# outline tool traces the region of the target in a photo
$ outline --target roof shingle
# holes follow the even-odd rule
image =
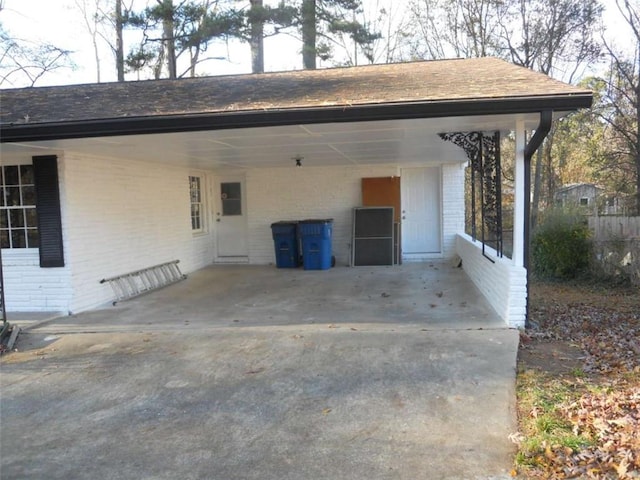
[[[468,100],[489,101],[493,99],[512,99],[556,96],[591,95],[589,91],[554,80],[542,74],[493,58],[477,58],[403,63],[316,70],[193,78],[174,80],[156,80],[2,90],[0,96],[0,123],[5,124],[40,124],[74,122],[104,119],[124,119],[160,116],[208,114],[239,112],[281,111],[291,109],[370,105]]]

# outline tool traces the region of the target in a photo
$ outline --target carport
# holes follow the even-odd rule
[[[37,204],[20,207],[37,211],[38,223],[5,227],[8,248],[3,248],[5,306],[12,311],[47,310],[76,313],[113,302],[113,292],[99,280],[177,259],[186,274],[215,263],[273,264],[273,247],[268,226],[279,219],[334,218],[334,252],[340,265],[346,265],[351,254],[351,210],[362,203],[360,184],[363,178],[401,178],[402,191],[402,253],[407,261],[451,260],[460,256],[464,270],[507,326],[523,326],[525,317],[528,171],[531,156],[544,137],[552,119],[591,104],[591,93],[496,59],[483,58],[252,75],[9,90],[4,92],[1,132],[3,165],[36,173]],[[515,132],[516,144],[512,258],[504,256],[499,194],[500,165],[499,148],[500,134]],[[475,203],[483,222],[470,237],[464,233],[464,168],[467,162],[485,183]],[[21,234],[38,229],[34,244],[21,244]],[[233,215],[224,214],[229,202],[234,202]]]
[[[373,479],[456,478],[508,478],[513,448],[507,437],[514,431],[514,373],[518,331],[525,318],[528,164],[553,118],[591,104],[591,93],[495,59],[486,58],[242,76],[25,89],[2,92],[2,163],[5,188],[37,189],[36,203],[5,206],[25,213],[24,225],[4,224],[3,251],[5,307],[12,311],[55,310],[69,315],[29,327],[20,351],[2,360],[2,476],[35,478],[181,478],[264,479],[336,478]],[[431,210],[438,233],[408,254],[402,266],[348,268],[351,210],[360,204],[362,178],[410,178]],[[270,223],[281,219],[334,217],[337,267],[324,271],[274,269]],[[502,237],[486,237],[482,232],[498,232],[495,178],[499,178],[498,133],[516,132],[513,253],[501,255]],[[113,293],[101,279],[177,259],[188,277],[185,281],[113,306]],[[479,195],[483,215],[493,220],[471,236],[464,234],[464,168],[467,162],[489,178],[489,196]],[[240,185],[233,210],[247,213],[229,236],[222,187],[231,183]],[[37,225],[26,219],[30,209],[37,211]]]

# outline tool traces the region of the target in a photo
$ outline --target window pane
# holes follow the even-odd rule
[[[35,187],[33,186],[23,186],[22,189],[22,201],[23,201],[22,205],[34,205],[36,204],[35,197]]]
[[[0,206],[5,206],[5,190],[4,186],[0,186]]]
[[[11,230],[12,246],[12,248],[26,248],[26,243],[25,230],[21,229],[17,230]]]
[[[0,166],[0,185],[3,185],[4,183],[3,178],[4,180],[4,176],[3,171],[4,171],[3,167]]]
[[[221,191],[222,213],[225,216],[242,215],[241,184],[240,182],[230,182],[226,183],[221,183]]]
[[[28,185],[26,184],[32,185],[34,184],[34,180],[33,167],[32,165],[21,165],[20,168],[21,184],[24,185]]]
[[[196,204],[192,204],[191,207],[191,213],[192,229],[195,230],[200,230],[201,228],[201,220],[200,205]]]
[[[237,199],[226,199],[222,201],[222,215],[227,216],[242,215],[242,211],[241,200]]]
[[[28,227],[37,227],[37,220],[36,209],[34,208],[27,208],[29,209],[25,209],[26,225]]]
[[[9,211],[10,228],[25,227],[24,214],[24,209],[13,209]]]
[[[10,248],[9,241],[9,234],[8,230],[0,230],[0,248]]]
[[[37,229],[27,229],[27,234],[28,248],[38,248],[39,246],[39,237]]]
[[[190,187],[191,203],[198,203],[201,201],[201,197],[200,178],[191,176],[189,177],[190,181]]]
[[[20,206],[20,191],[19,187],[6,187],[6,206]]]
[[[229,183],[221,183],[221,193],[222,199],[232,199],[237,200],[241,199],[241,183],[237,182],[233,182]]]
[[[19,185],[18,177],[19,179],[18,170],[18,166],[4,166],[5,181],[5,185]]]
[[[8,227],[7,210],[0,210],[0,228],[6,228]]]

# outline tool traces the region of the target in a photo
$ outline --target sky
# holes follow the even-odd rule
[[[36,86],[86,83],[97,82],[96,64],[90,37],[79,9],[75,6],[75,2],[80,0],[0,0],[4,7],[0,15],[0,21],[5,29],[14,37],[35,42],[48,42],[73,52],[72,58],[76,65],[74,69],[65,69],[50,73],[38,81]],[[207,53],[219,59],[209,61],[200,72],[208,74],[250,73],[250,51],[248,45],[237,42],[227,43],[220,41],[211,46]],[[291,36],[283,35],[265,39],[265,71],[293,70],[302,68],[300,52],[300,42]],[[604,20],[609,35],[614,35],[616,43],[624,45],[624,21],[620,19],[614,0],[601,0],[605,6]],[[115,81],[116,77],[113,56],[104,42],[100,47],[101,69],[101,81]],[[395,8],[405,0],[363,0],[363,5],[370,7],[387,2]],[[15,87],[28,86],[24,84],[5,85],[1,87]],[[133,0],[143,4],[145,0]],[[127,76],[128,81],[136,78]]]

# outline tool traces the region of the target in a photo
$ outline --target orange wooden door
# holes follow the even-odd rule
[[[384,177],[362,178],[362,206],[366,207],[385,206],[389,206],[394,207],[394,222],[399,223],[401,214],[401,199],[400,176],[393,177]]]
[[[395,264],[401,264],[401,250],[400,246],[401,230],[400,226],[401,224],[401,180],[399,176],[391,177],[378,177],[362,178],[362,207],[369,207],[390,206],[394,208],[394,248]]]

